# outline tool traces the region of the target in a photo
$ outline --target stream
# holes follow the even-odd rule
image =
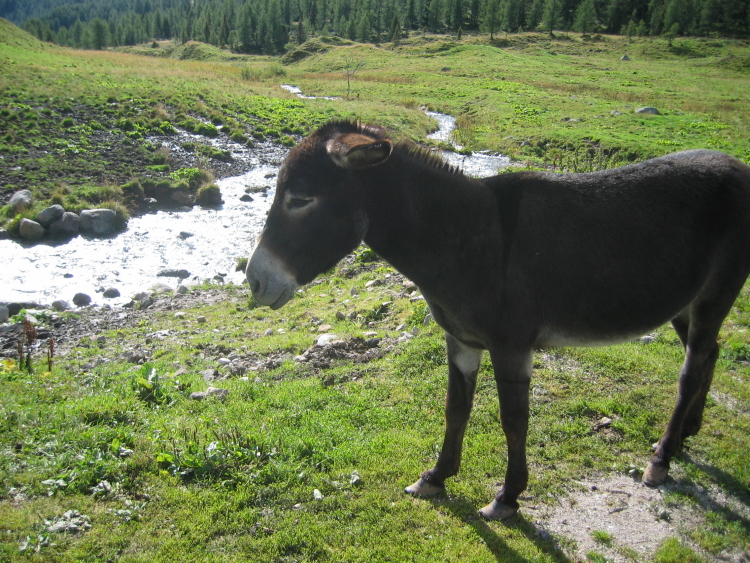
[[[130,301],[131,296],[161,282],[175,289],[181,281],[175,277],[158,277],[158,273],[166,269],[186,269],[191,276],[181,283],[189,285],[207,279],[222,279],[226,282],[241,283],[244,278],[243,272],[235,272],[236,258],[249,256],[263,225],[275,193],[275,177],[288,149],[269,143],[250,148],[224,139],[210,141],[231,151],[234,161],[242,163],[243,173],[216,181],[225,203],[213,209],[196,207],[179,210],[163,210],[130,219],[127,230],[116,236],[104,239],[79,236],[64,244],[41,243],[32,245],[12,240],[0,240],[0,254],[6,267],[0,269],[0,302],[38,303],[48,305],[54,300],[61,299],[71,302],[74,295],[80,292],[88,294],[94,304],[121,305]],[[510,163],[506,156],[483,152],[466,155],[444,151],[441,157],[475,177],[491,176]],[[440,128],[428,138],[450,143],[460,150],[451,137],[456,123],[452,116],[427,111],[429,116],[437,120]],[[267,193],[251,193],[252,202],[240,201],[248,186],[269,186]],[[176,151],[190,134],[182,132],[178,138],[160,141]],[[119,289],[120,297],[105,299],[101,292],[111,287]],[[298,88],[285,85],[286,90],[306,98]]]

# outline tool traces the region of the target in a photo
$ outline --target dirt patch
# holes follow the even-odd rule
[[[588,478],[577,482],[577,489],[566,498],[559,499],[557,506],[538,506],[521,509],[533,517],[541,535],[550,534],[573,561],[590,560],[586,555],[595,552],[605,557],[608,562],[619,563],[650,560],[663,541],[670,537],[681,537],[684,542],[686,534],[704,522],[703,510],[731,511],[741,518],[750,517],[750,507],[717,487],[706,488],[693,486],[680,476],[681,472],[678,465],[671,470],[676,478],[656,489],[648,488],[641,483],[639,477],[634,478],[627,475],[612,475]],[[750,550],[740,553],[724,553],[720,560],[741,562],[750,561]],[[699,507],[676,499],[677,495],[695,498]],[[697,552],[701,551],[696,545],[690,545]]]

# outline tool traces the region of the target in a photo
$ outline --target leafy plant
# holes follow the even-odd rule
[[[145,363],[137,373],[131,385],[140,399],[148,403],[156,405],[167,404],[173,400],[166,391],[155,367],[150,363]]]

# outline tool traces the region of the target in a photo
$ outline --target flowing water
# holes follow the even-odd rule
[[[217,181],[225,203],[215,210],[196,207],[182,210],[162,211],[130,219],[127,231],[111,238],[102,239],[80,236],[64,244],[24,244],[11,240],[0,241],[0,253],[4,267],[0,269],[0,302],[31,302],[48,304],[57,299],[70,301],[77,292],[87,293],[95,303],[124,304],[133,295],[158,283],[165,283],[174,288],[179,284],[178,278],[156,276],[163,269],[185,269],[191,274],[186,283],[212,278],[221,274],[225,280],[240,283],[244,274],[235,271],[236,259],[250,255],[255,239],[260,232],[275,192],[275,177],[288,149],[268,143],[251,148],[224,140],[210,141],[221,148],[231,150],[234,161],[242,163],[244,173]],[[506,156],[488,153],[473,153],[468,156],[444,150],[441,157],[471,176],[482,177],[493,175],[510,162]],[[455,128],[455,118],[443,114],[428,112],[439,123],[439,130],[429,138],[451,143],[460,150],[453,141],[451,133]],[[206,142],[205,138],[183,133],[174,139],[158,139],[169,146],[171,151],[181,151],[181,144],[187,140]],[[265,195],[252,193],[253,202],[240,201],[247,186],[270,186]],[[100,292],[109,287],[118,288],[122,297],[106,300]],[[297,87],[285,85],[285,89],[305,98]]]

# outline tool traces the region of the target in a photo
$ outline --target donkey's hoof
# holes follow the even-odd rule
[[[412,495],[427,498],[436,496],[444,492],[445,488],[444,486],[436,485],[421,478],[411,485],[405,488],[405,492]]]
[[[665,482],[668,474],[669,467],[665,467],[660,465],[656,465],[652,461],[644,473],[642,479],[643,484],[649,487],[657,487]]]
[[[494,500],[490,504],[480,509],[477,513],[483,518],[489,520],[500,520],[505,519],[513,515],[518,511],[518,507],[514,507]]]

